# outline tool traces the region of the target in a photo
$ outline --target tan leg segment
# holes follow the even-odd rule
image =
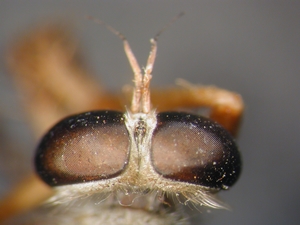
[[[244,107],[242,99],[240,95],[229,91],[212,86],[193,85],[180,79],[177,83],[181,86],[177,87],[170,87],[166,89],[156,90],[151,90],[151,97],[153,106],[159,111],[175,110],[185,108],[197,108],[206,107],[210,109],[210,118],[218,122],[230,132],[234,135],[237,135],[238,130],[242,115]]]
[[[114,96],[109,94],[94,81],[79,60],[79,55],[77,46],[75,42],[66,31],[65,27],[50,25],[36,30],[24,37],[12,47],[8,53],[8,66],[16,84],[25,108],[28,112],[29,118],[38,136],[46,130],[60,119],[68,115],[84,111],[99,109],[122,109],[121,102]]]

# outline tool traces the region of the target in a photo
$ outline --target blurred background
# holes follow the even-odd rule
[[[25,116],[5,66],[4,55],[10,43],[23,32],[44,22],[59,21],[70,24],[82,50],[87,67],[97,75],[97,79],[114,91],[131,82],[132,73],[124,53],[121,41],[102,27],[83,18],[87,15],[92,15],[105,21],[123,33],[129,41],[141,65],[145,65],[150,47],[149,41],[163,25],[180,12],[185,11],[186,15],[178,21],[158,39],[158,54],[153,73],[153,86],[165,86],[173,84],[176,78],[182,78],[192,83],[211,84],[240,93],[243,97],[246,105],[244,118],[238,140],[244,163],[242,175],[236,185],[229,190],[221,193],[221,198],[232,207],[232,211],[200,209],[193,218],[193,224],[217,225],[224,224],[264,225],[279,224],[299,224],[300,192],[300,153],[299,149],[300,109],[299,99],[300,89],[300,3],[296,1],[178,1],[134,1],[130,0],[120,1],[46,1],[30,0],[26,1],[2,0],[0,4],[0,45],[1,53],[0,78],[0,197],[18,180],[32,170],[32,155],[37,142],[25,120]]]

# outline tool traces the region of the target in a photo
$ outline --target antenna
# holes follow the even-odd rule
[[[138,62],[125,36],[120,32],[111,26],[107,24],[103,21],[95,18],[91,16],[88,16],[87,19],[91,20],[98,24],[103,25],[110,31],[120,38],[123,41],[124,49],[132,69],[134,73],[134,86],[132,100],[130,109],[132,113],[149,113],[151,109],[150,92],[150,83],[152,76],[152,72],[156,56],[157,48],[157,40],[160,35],[166,30],[178,19],[184,15],[183,11],[176,16],[165,26],[153,37],[155,38],[150,39],[151,47],[146,66],[144,70],[144,74],[143,75]]]

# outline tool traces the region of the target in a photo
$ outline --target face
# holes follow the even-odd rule
[[[41,180],[54,189],[54,193],[47,201],[51,208],[57,206],[67,209],[67,216],[65,211],[51,214],[50,223],[62,221],[68,216],[69,223],[86,224],[95,221],[117,221],[120,216],[124,219],[126,215],[130,215],[131,221],[138,221],[144,218],[149,218],[155,224],[173,224],[178,221],[183,225],[184,217],[183,212],[178,212],[174,218],[172,213],[179,209],[181,203],[218,208],[226,208],[214,195],[221,189],[227,189],[237,181],[241,170],[241,158],[237,147],[232,136],[236,133],[243,107],[241,98],[236,94],[221,89],[209,87],[200,87],[185,83],[178,87],[167,89],[162,92],[149,90],[150,82],[157,49],[157,36],[151,40],[151,49],[146,67],[143,74],[125,37],[113,28],[101,21],[97,20],[122,39],[124,44],[124,49],[134,73],[134,85],[131,96],[131,107],[124,111],[111,110],[119,107],[117,103],[112,106],[102,105],[106,110],[94,110],[69,116],[57,123],[44,135],[37,148],[35,158],[35,164],[36,172]],[[210,109],[210,114],[206,117],[179,109],[196,108],[206,107]],[[44,222],[47,214],[43,206],[38,212],[41,218],[35,214],[36,223]],[[99,93],[102,103],[104,98],[111,102],[117,102],[117,98],[113,95]],[[112,216],[106,219],[97,213],[100,210]],[[137,215],[136,209],[141,209],[141,216]],[[60,92],[56,86],[52,92]],[[90,101],[93,106],[99,101]],[[162,110],[160,106],[165,107],[168,111]],[[154,96],[151,100],[150,93]],[[123,219],[119,224],[124,224]],[[74,82],[71,76],[69,79]]]

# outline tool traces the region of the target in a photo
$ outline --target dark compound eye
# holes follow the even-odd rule
[[[38,148],[35,158],[35,162],[36,170],[40,177],[47,183],[52,186],[79,183],[95,180],[105,179],[115,177],[122,172],[128,161],[130,144],[127,130],[124,122],[123,113],[112,111],[96,111],[69,117],[63,120],[53,127],[43,138]]]
[[[153,134],[151,155],[152,163],[156,171],[164,177],[173,180],[201,185],[212,188],[221,188],[226,189],[235,183],[241,171],[241,160],[239,152],[235,143],[232,137],[226,130],[216,123],[206,118],[185,113],[171,112],[166,112],[157,114],[157,126]]]

